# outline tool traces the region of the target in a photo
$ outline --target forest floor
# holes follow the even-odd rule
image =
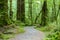
[[[24,27],[25,33],[19,34],[14,37],[15,38],[8,39],[11,40],[43,40],[45,37],[45,33],[35,29],[34,28],[33,26],[29,27],[25,27],[25,29]]]

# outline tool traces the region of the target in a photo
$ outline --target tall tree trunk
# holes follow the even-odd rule
[[[22,2],[21,7],[21,15],[22,13],[21,17],[21,21],[24,22],[25,22],[25,0],[21,0],[21,4]]]
[[[54,19],[55,20],[57,20],[57,16],[56,9],[56,4],[55,0],[53,0],[54,7],[53,5],[54,9],[54,16],[55,14]]]
[[[25,0],[17,0],[17,19],[23,22],[25,21]]]
[[[32,0],[29,0],[29,12],[31,20],[31,26],[33,24],[32,15]]]
[[[55,0],[53,0],[53,2],[52,13],[53,17],[52,15],[52,22],[56,21],[57,19],[56,9],[56,5]]]
[[[13,15],[12,8],[12,0],[10,0],[10,18],[11,20]]]
[[[20,20],[21,16],[20,13],[21,15],[21,9],[20,4],[21,6],[20,1],[21,0],[17,0],[17,20]]]
[[[60,17],[60,3],[59,5],[57,15],[57,20],[56,24],[60,24],[60,20],[59,22],[60,18],[59,15]]]
[[[44,0],[44,3],[42,8],[42,12],[41,21],[41,25],[44,26],[47,24],[47,0]]]
[[[0,0],[0,26],[7,25],[8,24],[7,19],[8,21],[8,0]]]
[[[40,12],[37,16],[35,20],[35,25],[36,23],[36,22],[38,19],[42,11],[40,11]]]

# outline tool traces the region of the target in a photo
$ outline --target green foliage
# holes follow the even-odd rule
[[[14,37],[14,34],[1,34],[0,37],[0,39],[7,40],[10,38]]]
[[[57,23],[54,22],[52,23],[47,24],[49,25],[44,26],[40,26],[40,28],[38,27],[35,28],[37,29],[44,32],[50,32],[56,25],[55,24]]]
[[[16,29],[18,31],[16,33],[21,33],[24,32],[23,26],[26,24],[26,25],[31,25],[31,23],[33,24],[35,24],[35,20],[37,16],[39,17],[37,18],[36,23],[38,23],[41,24],[41,21],[44,23],[45,22],[45,19],[47,23],[44,24],[49,24],[43,27],[43,26],[39,28],[35,28],[39,30],[44,31],[44,32],[52,32],[50,34],[49,33],[46,40],[60,40],[60,30],[59,29],[60,29],[60,15],[58,10],[60,10],[60,7],[59,7],[60,1],[59,0],[47,0],[47,3],[46,4],[44,3],[44,0],[32,0],[33,3],[32,3],[31,7],[33,8],[30,11],[32,10],[32,14],[29,13],[29,3],[28,0],[25,0],[25,23],[22,23],[21,21],[16,21],[17,18],[16,13],[17,13],[17,6],[16,5],[17,5],[17,0],[12,0],[12,11],[13,11],[13,14],[12,14],[13,16],[12,16],[12,19],[9,18],[10,17],[10,12],[9,11],[10,11],[10,0],[8,0],[8,2],[7,2],[7,0],[0,0],[0,28],[2,28],[2,30],[3,32],[8,32],[9,33],[13,32],[12,30]],[[5,34],[1,34],[1,36],[0,37],[3,38],[5,40],[5,39],[8,39],[9,37],[8,35],[5,35]],[[42,13],[40,13],[41,10],[45,9],[45,7],[46,7],[47,10],[42,11]],[[45,4],[44,7],[42,9],[43,3]],[[55,1],[55,3],[53,4],[53,1]],[[44,12],[44,11],[48,11],[48,13],[47,12]],[[47,16],[44,16],[45,13]],[[31,15],[32,15],[32,19],[31,19]],[[38,14],[41,14],[38,16]],[[54,19],[57,18],[57,20]],[[55,24],[58,23],[58,25]],[[56,16],[57,13],[58,15]],[[41,20],[42,17],[43,19]],[[45,5],[47,5],[47,6],[45,6]],[[42,14],[43,12],[44,14]],[[31,22],[31,20],[33,21]],[[56,15],[55,12],[56,12]],[[9,3],[7,4],[7,3]],[[56,4],[54,5],[54,4]],[[44,19],[44,18],[46,18]],[[23,19],[22,19],[24,21]],[[52,21],[54,21],[52,22]],[[57,22],[55,23],[55,22]],[[59,8],[58,7],[59,7]],[[42,15],[43,15],[43,16]],[[58,28],[59,28],[59,29]],[[0,29],[1,30],[1,29]],[[11,30],[11,31],[10,30]],[[10,35],[10,34],[9,35]]]
[[[0,0],[0,7],[1,5],[0,10],[0,26],[7,25],[8,24],[7,20],[8,20],[7,8],[8,5],[6,4],[8,3],[7,0],[2,0],[4,1]]]
[[[18,21],[14,21],[14,24],[18,26],[24,26],[26,24],[21,22],[22,21],[16,20]]]
[[[44,40],[60,40],[60,29],[59,31],[56,27],[54,30],[53,28],[53,32],[52,30],[50,34],[49,33],[46,39]]]
[[[2,32],[0,31],[1,32],[0,37],[0,39],[4,40],[8,40],[8,39],[13,37],[17,34],[24,33],[25,31],[24,32],[24,28],[20,23],[20,27],[19,25],[11,24],[12,25],[5,26],[4,30],[3,28],[1,29],[5,31]]]
[[[44,40],[60,40],[60,26],[59,26],[54,22],[52,23],[51,23],[48,25],[43,27],[37,28],[35,29],[45,32],[47,36]]]

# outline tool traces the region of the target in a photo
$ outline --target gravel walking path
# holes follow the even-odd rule
[[[11,40],[43,40],[44,37],[45,39],[45,34],[42,32],[38,30],[34,29],[34,27],[26,27],[24,28],[26,32],[21,34],[16,35],[16,37],[14,38],[8,39]]]

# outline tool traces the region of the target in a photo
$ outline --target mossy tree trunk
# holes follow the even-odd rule
[[[41,25],[44,26],[47,24],[47,10],[48,12],[47,7],[47,0],[44,0],[44,1],[42,9],[41,21]]]
[[[20,20],[20,13],[21,15],[20,10],[21,10],[20,7],[21,9],[20,4],[20,0],[17,0],[17,20]]]
[[[25,21],[25,0],[17,0],[17,20],[19,20],[23,22]]]
[[[8,18],[9,20],[8,15],[8,0],[0,0],[0,26],[3,26],[8,24]]]
[[[60,3],[59,5],[57,15],[57,22],[56,22],[59,26],[60,24]]]
[[[33,25],[32,14],[32,0],[27,1],[29,2],[29,12],[31,21],[31,25]]]
[[[53,14],[51,21],[53,22],[57,20],[57,16],[56,9],[56,4],[55,0],[53,0],[53,4],[52,11],[52,16]]]
[[[10,18],[11,20],[13,16],[12,5],[12,0],[10,0]]]

